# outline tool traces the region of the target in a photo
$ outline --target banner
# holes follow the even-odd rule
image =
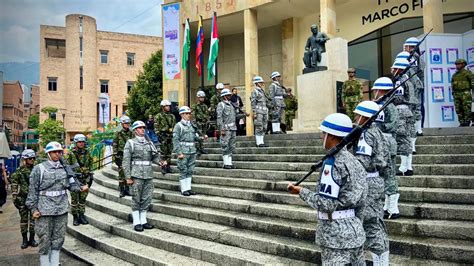
[[[178,79],[180,78],[180,47],[179,34],[180,22],[179,9],[180,7],[178,3],[174,4],[168,5],[162,7],[163,21],[163,64],[165,76],[165,79],[169,80]]]
[[[99,97],[99,123],[107,125],[110,120],[110,110],[109,106],[110,100],[109,95],[106,93],[101,93]]]

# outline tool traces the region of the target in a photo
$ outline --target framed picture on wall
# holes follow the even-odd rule
[[[435,86],[431,88],[432,92],[432,102],[443,102],[445,101],[444,92],[444,87],[442,86]]]
[[[451,82],[452,77],[456,72],[456,68],[454,67],[449,67],[448,70],[448,82]]]
[[[448,91],[448,101],[450,102],[454,102],[452,92],[452,88],[453,87],[449,86]]]
[[[454,106],[441,106],[442,121],[448,122],[450,121],[454,121]]]
[[[443,68],[431,68],[430,71],[431,79],[431,83],[443,83]]]
[[[446,51],[447,64],[454,64],[455,62],[459,57],[459,52],[458,48],[447,48]]]
[[[430,63],[433,64],[442,64],[442,49],[440,48],[431,48],[429,49]]]
[[[474,47],[473,47],[466,49],[466,60],[468,64],[474,64]]]

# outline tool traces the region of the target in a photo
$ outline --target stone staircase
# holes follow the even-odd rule
[[[177,169],[173,166],[174,174],[161,175],[156,167],[154,199],[147,220],[157,228],[139,233],[132,229],[130,213],[130,197],[118,198],[116,166],[108,167],[95,173],[95,181],[89,193],[86,213],[91,225],[74,227],[69,221],[65,250],[94,264],[103,265],[129,263],[142,265],[169,264],[303,264],[320,263],[320,253],[317,247],[313,244],[316,220],[315,210],[308,207],[296,196],[285,192],[288,181],[295,181],[306,173],[312,163],[321,158],[323,153],[322,144],[318,134],[290,134],[267,136],[266,141],[270,148],[256,148],[252,137],[239,137],[234,162],[236,170],[222,170],[220,145],[212,140],[205,145],[209,154],[201,156],[197,163],[193,180],[193,189],[199,195],[188,197],[180,196]],[[391,262],[398,264],[474,264],[474,130],[466,129],[449,131],[426,130],[424,136],[417,140],[417,153],[413,159],[415,176],[400,178],[400,210],[403,218],[386,221],[390,237]],[[318,175],[314,174],[304,186],[314,188]]]

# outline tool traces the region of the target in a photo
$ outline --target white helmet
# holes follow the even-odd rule
[[[219,83],[215,86],[217,90],[218,89],[224,89],[224,87],[225,87],[223,83]]]
[[[204,91],[198,91],[197,93],[197,97],[206,97],[206,95]]]
[[[25,149],[21,154],[21,158],[23,159],[36,158],[36,154],[34,150],[30,149]]]
[[[179,108],[179,114],[187,113],[191,113],[192,112],[190,108],[187,106],[183,106]]]
[[[399,58],[395,59],[395,60],[393,64],[392,69],[396,68],[399,69],[406,69],[410,64],[407,59],[402,58]]]
[[[398,53],[396,57],[396,59],[407,59],[407,61],[410,55],[410,53],[405,51],[401,51],[403,52]]]
[[[264,81],[262,77],[260,76],[255,76],[253,79],[253,83],[255,84],[260,83],[264,83]]]
[[[144,122],[142,121],[135,121],[132,125],[132,130],[134,130],[141,127],[145,127],[146,129],[146,126]]]
[[[76,134],[73,139],[73,140],[75,143],[80,142],[86,142],[87,139],[85,135],[81,134]]]
[[[63,151],[63,149],[60,143],[55,141],[52,141],[47,144],[45,148],[45,152],[48,153],[54,151]]]
[[[419,40],[415,37],[411,37],[409,38],[405,41],[404,46],[416,46],[419,42]]]
[[[276,71],[274,72],[272,72],[271,76],[271,80],[272,79],[276,77],[281,77],[280,73]]]
[[[360,103],[359,103],[354,111],[354,113],[358,114],[362,116],[370,118],[371,117],[378,112],[380,108],[378,104],[372,101],[364,101]]]
[[[228,89],[223,89],[221,92],[220,96],[222,97],[227,95],[231,95],[232,94],[230,90]]]
[[[341,113],[335,113],[328,115],[323,121],[319,128],[321,131],[332,135],[340,137],[344,137],[348,135],[352,130],[352,122],[350,118],[346,115]]]
[[[381,77],[376,80],[373,85],[372,90],[391,90],[393,87],[393,83],[391,79],[387,77]]]
[[[165,99],[163,99],[160,104],[160,106],[171,106],[171,102],[169,100]]]
[[[127,116],[125,115],[121,117],[120,118],[120,123],[124,124],[128,124],[131,123],[131,119]]]

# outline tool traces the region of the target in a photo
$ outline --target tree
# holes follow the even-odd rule
[[[28,128],[34,129],[38,128],[39,122],[39,115],[37,114],[33,114],[35,115],[30,115],[28,118]]]
[[[149,114],[155,115],[161,111],[160,103],[163,97],[162,88],[162,52],[160,49],[150,57],[148,61],[143,64],[143,72],[138,73],[137,79],[127,99],[127,111],[129,116],[134,120],[140,120],[145,121]]]
[[[40,136],[40,145],[44,148],[49,142],[54,141],[61,142],[64,131],[63,125],[61,121],[54,120],[50,118],[47,119],[42,122],[44,123],[39,124],[38,128],[38,132]]]

